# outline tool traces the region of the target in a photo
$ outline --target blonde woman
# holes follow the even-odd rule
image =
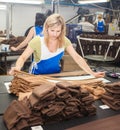
[[[61,71],[60,66],[60,61],[64,54],[65,49],[72,57],[77,64],[86,72],[96,77],[104,77],[104,72],[93,72],[85,61],[74,49],[70,41],[66,36],[65,38],[66,27],[64,19],[60,14],[52,14],[45,21],[43,29],[44,37],[39,37],[37,36],[30,41],[27,47],[23,53],[19,58],[16,63],[16,66],[12,68],[11,69],[9,73],[12,75],[14,74],[14,70],[21,70],[25,62],[30,56],[30,55],[34,54],[34,61],[33,61],[30,73],[37,75],[40,74],[45,74],[58,73]]]

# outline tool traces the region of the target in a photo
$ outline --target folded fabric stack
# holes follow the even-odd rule
[[[17,96],[19,96],[19,93],[24,93],[32,91],[35,87],[40,85],[43,84],[47,83],[48,84],[56,84],[53,82],[49,82],[53,80],[58,81],[60,81],[60,79],[56,78],[48,77],[50,76],[37,75],[33,75],[23,72],[17,72],[17,73],[14,77],[14,78],[11,82],[10,88],[10,92],[16,95]],[[74,81],[76,80],[71,81],[67,80],[74,86],[81,86],[81,87],[86,89],[93,95],[95,100],[101,98],[101,95],[105,93],[104,85],[102,81],[97,79],[88,79],[84,80],[80,80],[80,81],[78,80]],[[74,95],[77,95],[77,93],[75,89],[74,91]],[[68,88],[71,89],[72,92],[72,88]],[[63,91],[62,89],[61,91]],[[60,94],[59,96],[61,96]]]
[[[32,91],[36,86],[46,83],[50,84],[50,82],[49,82],[42,77],[28,74],[20,74],[13,77],[15,78],[11,81],[11,85],[8,87],[10,88],[10,92],[18,96],[19,94],[19,92],[23,92],[23,93]]]
[[[29,108],[25,102],[14,100],[14,102],[13,100],[11,104],[10,104],[5,112],[4,117],[3,115],[3,119],[5,122],[6,126],[8,130],[28,130],[30,129],[30,125],[33,126],[37,125],[38,124],[42,124],[42,119],[41,119],[39,115],[39,117],[37,116],[33,116],[30,109]]]
[[[116,83],[106,84],[105,87],[106,93],[102,95],[102,99],[101,99],[103,103],[107,105],[111,108],[115,110],[120,110],[120,82],[114,82]]]
[[[88,83],[81,85],[81,87],[85,88],[93,95],[95,100],[102,98],[100,97],[107,91],[104,89],[104,85],[106,85],[101,81],[96,81],[98,82]]]
[[[68,119],[77,117],[90,116],[96,114],[96,107],[93,105],[94,99],[86,89],[76,85],[73,85],[69,82],[64,81],[66,82],[59,82],[55,84],[57,85],[44,84],[37,86],[33,89],[32,93],[29,98],[30,99],[25,98],[21,101],[13,101],[10,105],[6,110],[3,117],[4,121],[6,125],[9,130],[23,130],[32,126],[36,125],[40,125]]]

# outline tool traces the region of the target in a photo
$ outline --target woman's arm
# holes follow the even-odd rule
[[[96,77],[104,77],[105,75],[105,73],[103,72],[93,72],[86,62],[85,59],[80,56],[74,49],[72,45],[69,45],[66,49],[66,51],[70,54],[68,55],[72,55],[71,56],[74,60],[79,66],[81,68],[86,72],[89,74],[90,74]]]
[[[27,47],[27,45],[34,36],[34,27],[32,27],[29,32],[27,36],[24,41],[20,43],[17,47],[13,47],[13,45],[10,49],[13,51],[17,51],[25,47],[26,45]]]
[[[20,56],[16,62],[16,64],[14,68],[13,66],[9,72],[10,75],[14,75],[14,71],[16,70],[20,71],[26,61],[30,56],[31,54],[32,56],[33,50],[31,47],[27,46],[27,47],[24,51]]]
[[[106,25],[104,18],[103,21],[104,25]]]

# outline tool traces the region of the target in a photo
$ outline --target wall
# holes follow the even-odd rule
[[[36,6],[28,5],[30,6],[26,5],[14,5],[12,9],[12,32],[13,35],[18,36],[24,35],[25,32],[27,28],[28,28],[33,25],[34,25],[35,20],[35,16],[37,12],[42,12],[42,10],[41,6]]]
[[[4,10],[0,10],[0,30],[4,31],[4,30],[6,27],[6,12]]]
[[[44,12],[48,9],[52,9],[52,5],[27,5],[19,4],[15,4],[13,5],[12,6],[11,20],[10,28],[11,26],[12,34],[15,36],[23,36],[25,32],[30,26],[34,25],[35,17],[36,12],[41,12],[46,13]],[[71,18],[77,14],[77,11],[79,7],[77,6],[70,6],[60,5],[58,9],[59,9],[59,13],[64,17],[66,21]],[[6,18],[5,11],[1,11],[0,9],[0,20],[1,18],[0,26],[0,30],[2,30],[6,29]],[[96,9],[92,8],[92,12],[96,12]]]

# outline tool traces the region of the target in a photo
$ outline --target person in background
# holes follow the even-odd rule
[[[43,25],[45,21],[46,17],[44,14],[40,13],[36,13],[35,20],[35,26],[30,27],[27,32],[29,33],[24,35],[27,35],[24,41],[20,43],[17,47],[11,46],[11,48],[9,48],[13,51],[17,51],[27,46],[27,45],[33,37],[37,35],[42,36],[43,36]]]
[[[46,20],[44,24],[43,31],[44,36],[42,37],[37,36],[32,39],[29,43],[27,47],[22,54],[18,59],[14,68],[13,66],[9,72],[10,75],[14,75],[15,70],[20,71],[22,68],[27,59],[33,54],[34,54],[34,60],[31,69],[30,73],[37,75],[42,74],[48,74],[57,73],[61,72],[60,61],[63,56],[65,51],[67,51],[69,54],[80,67],[81,68],[86,72],[96,77],[104,77],[105,73],[103,72],[95,72],[91,70],[91,69],[86,62],[75,50],[72,45],[71,41],[65,36],[66,34],[66,25],[63,17],[59,14],[51,14]]]
[[[77,24],[82,26],[82,32],[94,32],[95,28],[95,26],[89,22],[87,21],[85,17],[82,17],[80,22]]]
[[[102,14],[99,14],[98,17],[94,23],[96,26],[96,31],[99,32],[105,32],[105,22],[102,16]]]

